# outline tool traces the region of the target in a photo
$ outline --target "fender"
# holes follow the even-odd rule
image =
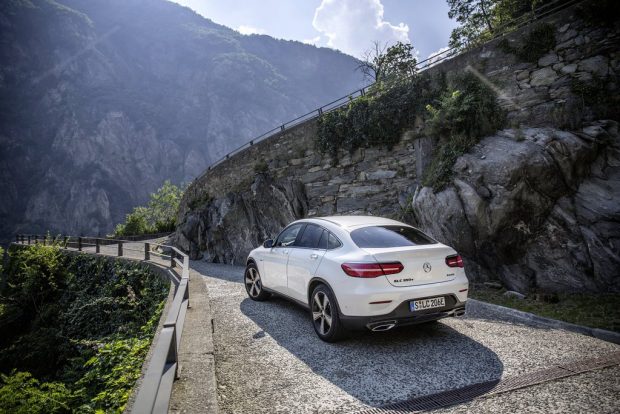
[[[310,281],[308,285],[308,294],[307,292],[308,302],[308,307],[310,307],[310,303],[311,303],[310,297],[312,293],[309,288],[311,286],[316,282],[320,282],[320,283],[325,285],[331,290],[334,295],[335,300],[337,308],[338,311],[340,315],[343,315],[339,306],[339,304],[336,296],[333,289],[329,283],[324,279],[320,277],[313,277]]]

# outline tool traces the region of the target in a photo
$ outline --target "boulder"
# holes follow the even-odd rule
[[[474,266],[468,266],[468,275],[475,280],[485,280],[491,274],[509,289],[524,293],[534,290],[555,292],[576,291],[620,291],[620,158],[620,146],[617,122],[601,120],[578,132],[570,132],[547,128],[522,128],[521,133],[524,138],[518,141],[512,138],[514,131],[508,130],[484,139],[468,153],[458,158],[453,168],[453,180],[447,188],[436,193],[429,187],[419,188],[413,196],[412,207],[418,225],[439,240],[454,247]]]

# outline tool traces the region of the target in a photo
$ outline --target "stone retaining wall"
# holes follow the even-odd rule
[[[207,258],[220,261],[241,260],[251,247],[288,220],[304,216],[321,216],[333,214],[372,214],[402,218],[406,216],[421,173],[430,158],[433,148],[432,139],[423,136],[423,123],[420,118],[414,128],[406,133],[395,147],[389,150],[381,147],[360,149],[352,154],[341,152],[337,161],[317,152],[314,145],[317,123],[314,119],[260,142],[207,171],[190,185],[181,204],[179,223],[174,242],[195,257],[207,254]],[[470,69],[499,91],[501,105],[506,109],[509,126],[551,126],[566,129],[576,128],[582,121],[617,116],[620,105],[616,73],[620,70],[620,31],[618,23],[613,27],[593,26],[579,18],[575,6],[543,20],[555,27],[556,47],[536,62],[520,62],[513,54],[505,52],[506,44],[519,47],[533,26],[524,28],[507,36],[438,64],[427,70],[431,74],[442,72],[453,73]],[[261,217],[256,217],[249,206],[256,201],[256,177],[265,175],[281,188],[302,185],[304,194],[293,197],[300,206],[290,214],[279,214],[266,226],[270,213],[268,209],[261,212]],[[576,81],[593,82],[602,80],[607,91],[607,105],[596,105],[586,101],[575,90]],[[247,225],[247,244],[240,248],[232,247],[243,241],[233,241],[224,234],[238,230],[230,227]],[[224,224],[227,213],[235,208],[243,197],[243,213],[236,217],[236,224]]]

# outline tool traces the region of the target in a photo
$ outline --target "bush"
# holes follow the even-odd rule
[[[440,98],[436,107],[430,105],[426,106],[431,118],[427,121],[427,133],[437,139],[438,143],[433,158],[422,179],[422,185],[433,187],[437,191],[443,189],[451,179],[453,165],[457,158],[471,149],[482,137],[493,133],[502,127],[505,121],[505,113],[498,105],[495,93],[472,74],[466,73],[451,80],[449,88]]]
[[[125,224],[118,224],[115,228],[114,234],[116,237],[140,235],[154,233],[171,232],[175,230],[176,222],[180,201],[183,195],[184,188],[173,185],[170,181],[165,181],[162,187],[150,196],[149,204],[145,207],[143,206],[135,207],[133,211],[126,215]]]
[[[98,410],[121,412],[139,374],[166,297],[168,285],[142,264],[117,261],[109,258],[84,255],[64,255],[56,245],[44,246],[40,244],[26,247],[15,246],[10,249],[10,261],[6,271],[7,283],[0,297],[0,309],[11,309],[12,319],[1,318],[3,333],[0,340],[0,372],[4,373],[0,386],[0,412],[94,412]],[[42,411],[30,405],[33,400],[55,398],[57,405],[42,405]]]
[[[75,405],[76,397],[74,393],[68,389],[65,384],[58,382],[53,382],[41,383],[28,372],[18,372],[8,376],[0,373],[0,413],[31,414],[66,413],[72,412],[71,407]]]
[[[555,27],[547,23],[543,23],[536,26],[526,35],[522,44],[518,46],[513,46],[504,38],[498,45],[505,53],[509,53],[515,55],[520,60],[524,62],[536,62],[556,46]]]
[[[413,126],[416,116],[424,111],[424,106],[436,91],[436,82],[432,82],[428,76],[414,76],[406,78],[399,78],[391,82],[380,82],[364,96],[351,101],[346,107],[329,112],[319,118],[316,145],[319,151],[330,154],[334,159],[341,149],[352,152],[361,147],[382,146],[390,148],[399,142],[403,134]]]

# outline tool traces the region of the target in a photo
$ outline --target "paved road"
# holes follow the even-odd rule
[[[526,325],[470,307],[466,318],[447,319],[433,326],[421,326],[380,333],[357,333],[350,339],[337,344],[326,344],[316,337],[306,311],[280,298],[261,303],[248,300],[242,282],[243,268],[193,261],[192,268],[204,275],[211,300],[215,328],[214,339],[218,397],[221,410],[226,413],[279,412],[311,413],[352,412],[364,410],[485,381],[507,378],[543,369],[566,361],[605,355],[620,350],[619,346],[574,333]],[[477,399],[438,412],[573,412],[608,413],[620,411],[620,368],[616,366],[574,376],[491,397]]]

